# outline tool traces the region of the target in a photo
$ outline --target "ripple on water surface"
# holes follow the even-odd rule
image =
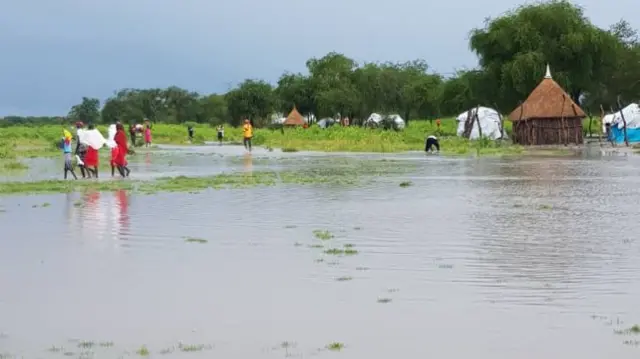
[[[636,160],[534,159],[414,159],[409,154],[397,158],[418,163],[416,171],[356,186],[296,185],[246,189],[140,195],[125,192],[13,197],[1,198],[0,224],[4,234],[0,240],[0,349],[17,356],[61,357],[51,346],[59,346],[79,357],[88,345],[101,356],[137,355],[143,344],[152,354],[237,357],[327,356],[339,348],[344,356],[376,358],[431,356],[454,358],[482,357],[503,358],[578,357],[585,358],[636,358],[640,349],[622,343],[635,337],[614,334],[614,329],[625,329],[640,321],[637,299],[640,294],[638,228]]]

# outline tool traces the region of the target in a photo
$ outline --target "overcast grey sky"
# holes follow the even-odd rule
[[[468,34],[471,28],[482,26],[485,16],[495,17],[521,3],[507,0],[479,1],[367,0],[26,0],[0,0],[0,115],[62,115],[83,96],[105,99],[116,90],[127,87],[145,88],[175,85],[203,93],[222,92],[246,78],[258,78],[273,82],[285,71],[305,71],[305,61],[311,57],[320,57],[330,51],[341,52],[359,61],[401,61],[424,58],[435,71],[448,73],[460,68],[476,66],[476,57],[468,50]],[[607,27],[625,16],[636,28],[640,26],[640,21],[628,15],[635,0],[585,0],[579,3],[596,25]]]

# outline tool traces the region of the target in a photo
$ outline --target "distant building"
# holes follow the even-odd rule
[[[526,100],[508,116],[513,123],[512,138],[514,143],[524,145],[583,144],[582,120],[587,115],[552,78],[548,64],[546,74],[542,81],[531,93]]]

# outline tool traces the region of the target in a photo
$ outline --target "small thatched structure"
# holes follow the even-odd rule
[[[293,110],[290,112],[286,119],[283,123],[284,126],[304,126],[306,123],[304,118],[299,112],[295,106],[294,106]]]
[[[557,83],[553,80],[548,65],[546,75],[540,84],[533,90],[524,103],[517,107],[509,116],[513,123],[512,136],[513,142],[522,145],[534,145],[583,144],[582,119],[586,117],[585,113]]]

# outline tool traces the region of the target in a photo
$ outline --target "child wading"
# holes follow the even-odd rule
[[[72,160],[72,151],[71,144],[72,136],[70,132],[66,130],[63,130],[63,136],[62,140],[61,145],[63,151],[64,159],[64,179],[66,180],[68,176],[68,172],[71,172],[72,176],[77,180],[78,179],[73,169]]]
[[[252,150],[252,146],[251,142],[252,136],[252,131],[253,129],[251,124],[249,120],[245,118],[243,128],[243,141],[245,149],[247,149],[250,153]]]
[[[151,125],[148,123],[145,124],[144,136],[145,142],[145,146],[148,147],[150,146],[152,141],[151,130]]]

